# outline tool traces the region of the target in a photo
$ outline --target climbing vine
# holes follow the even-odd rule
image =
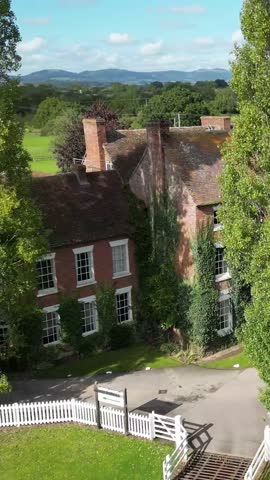
[[[219,295],[215,285],[215,247],[213,241],[212,224],[202,226],[192,246],[194,263],[196,272],[196,279],[193,287],[191,305],[189,311],[189,320],[192,327],[192,334],[193,340],[196,344],[205,349],[211,346],[217,338],[218,314],[218,305]]]
[[[177,221],[177,210],[169,196],[166,192],[162,195],[153,195],[150,208],[146,209],[143,203],[138,201],[134,196],[130,196],[130,217],[134,227],[133,236],[136,246],[136,255],[140,286],[137,298],[137,322],[140,334],[148,341],[153,341],[172,328],[176,327],[182,330],[187,330],[186,316],[188,299],[187,290],[184,284],[179,277],[176,270],[176,255],[179,239],[179,227]]]

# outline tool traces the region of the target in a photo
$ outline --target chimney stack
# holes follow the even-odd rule
[[[85,139],[86,147],[86,155],[85,159],[86,169],[87,172],[96,171],[106,170],[105,153],[104,146],[107,142],[105,121],[101,118],[91,118],[87,119],[83,119],[83,123]]]
[[[228,116],[202,116],[201,119],[201,124],[202,126],[207,128],[210,130],[219,130],[230,131],[231,129],[231,118]]]
[[[169,122],[158,122],[153,122],[147,126],[147,143],[150,160],[151,168],[152,187],[154,192],[159,193],[164,193],[166,184],[166,171],[164,149],[164,144],[167,135],[169,135]]]

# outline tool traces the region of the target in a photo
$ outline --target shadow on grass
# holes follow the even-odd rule
[[[157,348],[146,345],[136,345],[131,347],[115,351],[103,352],[87,357],[70,361],[38,372],[37,376],[40,378],[60,378],[84,376],[91,376],[102,375],[109,371],[122,373],[139,370],[147,367],[154,368],[161,368],[179,366],[180,362],[173,358],[163,355]]]

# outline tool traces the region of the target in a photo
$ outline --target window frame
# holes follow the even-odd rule
[[[131,323],[135,320],[133,320],[132,301],[132,287],[130,286],[128,287],[127,287],[116,289],[115,293],[116,303],[116,309],[117,321],[117,325],[121,325]],[[129,306],[128,304],[129,319],[121,322],[118,319],[117,299],[117,296],[125,293],[128,293],[128,300]]]
[[[109,171],[114,170],[114,165],[112,161],[110,160],[106,160],[105,163],[106,167],[106,171]]]
[[[109,242],[111,247],[112,259],[112,278],[115,279],[124,277],[132,275],[131,274],[130,270],[129,251],[129,239],[127,238],[128,239],[123,239]],[[114,273],[113,253],[113,248],[119,246],[125,246],[126,260],[126,265],[127,269],[124,271],[116,273]]]
[[[217,283],[231,279],[231,276],[228,267],[227,263],[226,262],[227,267],[227,271],[223,273],[216,275],[215,274],[215,279],[216,283]],[[225,253],[225,248],[223,244],[219,243],[215,243],[214,245],[216,250],[219,249],[223,249]],[[215,270],[216,268],[216,257],[215,258]],[[214,254],[216,255],[216,253]]]
[[[90,246],[80,247],[73,250],[75,262],[76,278],[76,287],[79,288],[84,286],[91,285],[96,283],[95,276],[94,257],[93,253],[94,247],[93,245]],[[78,257],[76,257],[82,253],[88,253],[90,256],[90,272],[92,269],[92,274],[94,275],[90,278],[86,280],[79,281],[78,278]]]
[[[45,255],[44,255],[38,259],[36,263],[37,263],[44,260],[51,260],[52,264],[52,270],[54,285],[54,287],[47,289],[38,290],[37,296],[39,297],[46,296],[52,294],[58,293],[57,278],[56,272],[56,268],[55,261],[56,253],[50,253]]]
[[[99,327],[98,314],[96,302],[96,298],[95,294],[90,296],[78,299],[78,301],[80,304],[87,303],[92,303],[96,304],[94,306],[96,314],[96,329],[88,332],[83,332],[82,335],[84,337],[88,337],[86,336],[92,335],[98,332],[99,331]]]
[[[44,328],[42,328],[42,343],[43,347],[47,348],[51,346],[55,346],[61,344],[61,321],[60,316],[58,312],[59,308],[59,304],[43,308],[43,312],[44,314],[48,313],[52,313],[57,312],[58,320],[58,335],[59,339],[56,341],[45,344],[43,342],[43,332]]]
[[[214,219],[213,222],[213,231],[215,232],[220,231],[224,229],[224,226],[221,224],[220,223],[216,224],[214,223]],[[213,211],[213,216],[215,215],[215,211],[216,212],[220,209],[221,205],[219,204],[220,205],[216,205],[212,207]]]
[[[229,326],[222,329],[218,329],[217,332],[218,336],[223,337],[232,333],[233,331],[233,316],[231,299],[231,295],[230,290],[225,290],[221,292],[219,298],[219,304],[224,301],[229,300],[230,300],[231,308],[229,316]],[[220,316],[219,318],[219,323],[220,321]]]

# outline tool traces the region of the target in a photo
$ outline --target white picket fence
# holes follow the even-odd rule
[[[47,424],[69,422],[76,422],[91,426],[97,426],[97,418],[96,405],[73,399],[69,400],[31,403],[25,403],[6,405],[0,405],[0,428],[5,427]],[[176,441],[177,436],[176,432],[180,432],[181,420],[180,415],[174,418],[156,415],[154,411],[147,415],[137,413],[129,412],[128,417],[129,434],[146,439],[152,440],[157,437],[172,441]],[[110,407],[100,406],[100,421],[102,428],[116,432],[125,434],[125,415],[123,410],[117,409]],[[162,427],[159,426],[162,421]],[[180,442],[180,433],[178,439]]]
[[[163,480],[170,480],[174,479],[176,475],[179,471],[181,466],[187,463],[188,459],[189,446],[188,445],[188,434],[186,430],[182,424],[182,422],[176,422],[176,448],[171,455],[167,455],[163,463]]]
[[[264,434],[264,439],[257,452],[245,476],[245,480],[255,480],[260,477],[258,477],[258,475],[262,470],[267,462],[270,462],[270,428],[268,425],[265,429]]]

